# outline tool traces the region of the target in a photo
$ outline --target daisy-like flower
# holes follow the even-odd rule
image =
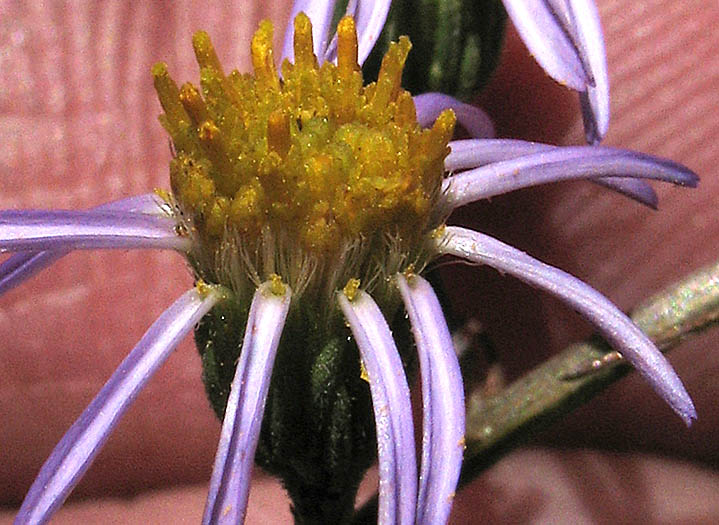
[[[697,417],[691,400],[670,364],[640,330],[607,299],[577,279],[484,234],[445,223],[452,210],[471,202],[533,185],[564,180],[588,179],[607,184],[651,205],[653,196],[634,180],[654,179],[686,186],[695,186],[698,177],[681,165],[644,154],[598,146],[561,147],[510,140],[478,139],[451,141],[456,119],[475,136],[487,133],[486,117],[478,110],[441,94],[410,95],[399,86],[410,43],[405,38],[389,47],[376,83],[363,87],[360,67],[383,25],[389,2],[351,2],[334,38],[329,39],[333,2],[297,2],[281,59],[281,75],[274,67],[271,24],[262,23],[251,44],[254,75],[225,73],[205,32],[192,39],[201,72],[201,91],[188,83],[178,88],[163,63],[152,70],[164,114],[160,120],[172,139],[171,191],[130,198],[86,211],[0,211],[0,250],[18,252],[0,265],[0,290],[8,290],[73,249],[166,248],[186,255],[197,283],[158,318],[52,453],[21,506],[16,523],[42,523],[59,507],[88,467],[131,401],[192,327],[203,359],[203,377],[212,405],[223,422],[203,523],[238,523],[245,515],[253,460],[283,479],[299,519],[340,523],[351,515],[357,484],[376,454],[379,465],[379,523],[446,523],[463,454],[464,410],[462,378],[438,299],[421,273],[433,260],[446,255],[493,267],[556,295],[590,320],[688,424]],[[417,467],[407,373],[415,359],[419,363],[423,405],[421,460]],[[535,52],[542,63],[553,52]]]

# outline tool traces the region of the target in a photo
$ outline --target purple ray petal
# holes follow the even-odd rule
[[[502,139],[474,140],[470,139],[450,142],[451,153],[445,158],[445,170],[450,171],[479,167],[491,163],[498,162],[545,151],[550,151],[559,147],[553,145],[512,139]],[[591,180],[591,182],[604,186],[650,207],[656,209],[658,202],[658,197],[650,185],[643,180],[617,177],[611,177],[603,178],[599,177]]]
[[[515,139],[487,139],[481,140],[465,139],[449,142],[450,152],[445,159],[444,165],[446,171],[451,172],[479,167],[493,163],[542,152],[551,151],[558,146]]]
[[[453,498],[461,468],[464,448],[465,414],[463,384],[459,365],[450,334],[439,302],[429,283],[419,276],[412,276],[408,279],[399,274],[397,280],[400,292],[408,312],[419,356],[422,384],[423,406],[423,438],[422,461],[417,511],[417,524],[445,524],[449,517]]]
[[[584,91],[589,82],[580,57],[575,47],[548,2],[544,0],[503,0],[505,8],[523,41],[536,60],[549,75],[560,83],[578,91]]]
[[[443,188],[446,192],[447,202],[454,208],[482,199],[535,185],[574,179],[605,177],[623,177],[655,179],[691,187],[696,186],[698,178],[691,170],[675,162],[641,153],[598,146],[576,146],[559,148],[488,165],[454,175],[445,179]]]
[[[178,235],[175,230],[177,224],[172,218],[117,211],[86,211],[6,210],[0,212],[0,251],[28,251],[117,248],[123,249],[134,248],[172,249],[186,252],[190,246],[189,238]]]
[[[590,180],[590,182],[603,186],[649,207],[656,210],[659,202],[658,196],[652,187],[645,180],[625,177],[600,177]]]
[[[0,264],[0,295],[17,286],[43,269],[57,261],[69,252],[68,250],[57,250],[55,251],[33,252],[23,252],[15,254]],[[121,211],[159,215],[164,215],[162,208],[163,204],[157,195],[150,193],[116,201],[101,205],[93,209],[98,211],[105,210]]]
[[[493,138],[495,132],[493,123],[487,114],[479,108],[462,102],[450,96],[439,93],[427,93],[413,97],[416,109],[418,123],[423,127],[430,127],[444,109],[451,109],[455,112],[458,121],[473,138]]]
[[[597,9],[593,0],[545,0],[548,6],[572,43],[579,57],[588,80],[586,90],[580,91],[580,100],[587,141],[591,144],[599,143],[607,131],[609,122],[609,88],[604,41]]]
[[[194,288],[184,294],[154,322],[137,345],[121,364],[91,403],[60,441],[44,465],[26,497],[16,518],[15,525],[45,523],[63,502],[72,489],[89,467],[92,461],[121,417],[156,370],[161,366],[184,337],[221,297],[220,293],[211,289],[201,292]]]
[[[372,50],[383,29],[391,4],[391,0],[357,0],[357,5],[354,16],[356,23],[358,38],[358,63],[362,65]]]
[[[624,314],[605,297],[578,279],[558,269],[541,262],[514,248],[486,235],[459,227],[447,227],[441,238],[435,240],[437,251],[442,254],[451,254],[476,263],[486,264],[502,272],[508,273],[529,284],[545,290],[561,299],[596,326],[609,343],[625,356],[659,394],[689,426],[697,416],[694,406],[680,379],[667,360],[639,328]]]
[[[102,211],[121,211],[137,213],[163,216],[167,213],[164,209],[167,204],[155,193],[147,193],[106,203],[93,208],[91,210]]]
[[[601,24],[597,8],[593,0],[568,0],[568,7],[575,25],[575,43],[591,76],[593,82],[587,86],[586,92],[580,93],[580,98],[587,142],[591,144],[598,143],[607,132],[610,118],[609,95],[609,83],[605,47]]]
[[[361,66],[369,55],[383,29],[392,0],[350,0],[347,6],[346,15],[352,16],[355,20],[358,37],[358,63]],[[335,35],[326,51],[325,58],[328,61],[335,61],[337,57],[337,44]]]
[[[378,523],[410,525],[415,522],[415,509],[417,493],[417,474],[413,426],[409,390],[400,357],[387,324],[381,312],[369,295],[358,290],[351,302],[344,293],[338,293],[338,301],[356,341],[369,380],[375,417],[378,446],[379,476],[379,500]]]
[[[273,290],[277,283],[266,282],[256,290],[250,309],[240,357],[235,373],[226,409],[202,524],[235,524],[243,522],[249,494],[251,472],[274,361],[290,303],[291,291],[288,286],[280,285],[284,290],[282,295],[276,295]]]
[[[65,255],[70,252],[64,250],[57,251],[29,252],[22,252],[14,254],[0,265],[0,295],[17,286],[43,269],[49,266]]]
[[[580,45],[580,40],[578,36],[580,29],[580,21],[577,20],[574,12],[569,4],[568,0],[543,0],[547,7],[553,15],[556,21],[569,39],[573,46],[578,56],[587,79],[587,85],[594,85],[594,79],[592,75],[592,71],[587,56],[586,49]]]
[[[304,12],[310,19],[312,23],[312,31],[314,54],[321,60],[325,53],[328,42],[328,35],[336,0],[295,0],[286,29],[282,53],[279,62],[281,65],[285,58],[294,62],[294,49],[293,45],[294,35],[294,26],[293,22],[295,18],[300,12]]]

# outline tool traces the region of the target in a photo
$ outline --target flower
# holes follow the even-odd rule
[[[466,203],[529,185],[570,178],[647,177],[693,186],[696,176],[675,163],[635,153],[600,147],[560,148],[514,141],[472,140],[449,142],[450,154],[445,156],[453,118],[444,111],[430,130],[423,133],[408,132],[409,140],[426,140],[427,159],[415,170],[423,185],[404,193],[386,192],[386,198],[397,197],[402,207],[391,209],[391,222],[362,213],[368,225],[360,237],[370,237],[377,226],[389,239],[379,265],[342,259],[353,246],[343,229],[328,237],[323,229],[307,228],[300,240],[304,251],[333,267],[329,301],[344,314],[359,349],[372,394],[377,429],[380,467],[380,520],[433,523],[446,521],[460,466],[463,410],[461,381],[447,329],[434,293],[417,272],[437,255],[448,254],[493,266],[557,294],[589,318],[639,369],[687,422],[696,416],[691,402],[670,366],[648,340],[612,304],[582,283],[485,235],[442,224],[449,211]],[[267,271],[268,261],[263,261],[262,278],[256,279],[236,244],[230,246],[238,255],[228,263],[247,266],[236,283],[231,276],[198,283],[158,319],[48,460],[21,510],[20,520],[45,519],[60,505],[134,396],[183,335],[214,307],[246,293],[246,282],[257,281],[250,296],[244,341],[224,413],[225,419],[207,506],[206,521],[236,521],[244,515],[253,451],[259,437],[261,416],[284,323],[301,293],[313,293],[312,272],[293,272],[293,260],[277,262],[278,274]],[[217,265],[201,260],[232,220],[197,166],[177,161],[172,196],[161,202],[150,194],[87,212],[6,211],[0,215],[0,247],[20,253],[2,264],[3,287],[15,286],[40,266],[72,249],[140,247],[177,250],[188,255],[199,277],[218,277]],[[392,294],[399,296],[407,308],[418,351],[423,385],[424,435],[418,500],[412,425],[407,384],[399,355],[386,320]],[[338,31],[338,74],[347,73],[350,81],[357,76],[355,53],[371,44],[378,11],[360,12],[355,13],[361,36],[355,45],[351,19],[344,19]],[[434,122],[441,108],[454,107],[467,129],[479,129],[485,120],[477,110],[435,93],[415,98],[419,122]],[[382,79],[392,124],[407,117],[407,99],[397,84],[406,44],[399,43],[388,55],[388,66]],[[221,137],[204,116],[202,102],[189,88],[176,94],[195,125],[189,133],[212,149]],[[289,154],[286,128],[293,122],[275,107],[266,115],[268,148],[280,156]],[[258,34],[253,52],[258,86],[276,84],[265,26]],[[168,127],[179,154],[196,146],[181,143],[187,130],[178,130],[175,124],[188,121],[178,105],[163,99]],[[195,41],[207,81],[225,77],[202,34]],[[297,45],[307,70],[312,70],[307,23],[298,18]],[[352,277],[336,296],[337,271],[352,274],[368,266],[366,291]],[[244,216],[233,228],[264,243],[265,223],[253,232],[253,222]],[[419,235],[406,247],[394,228],[406,226],[396,209],[413,219],[403,236]],[[161,67],[154,72],[161,98],[173,89]],[[374,173],[373,191],[389,183],[411,183]],[[250,187],[239,195],[245,212],[256,204]],[[315,39],[315,55],[322,55],[327,29]],[[322,219],[322,208],[297,224],[313,226],[309,219]],[[372,118],[384,111],[384,105],[376,104]],[[329,16],[329,7],[313,3],[321,12]],[[279,214],[271,219],[290,230]],[[272,184],[254,190],[276,190],[282,187]],[[431,170],[439,159],[444,169]],[[370,211],[384,205],[371,201]],[[643,192],[634,197],[650,200]],[[379,86],[368,99],[381,93]]]

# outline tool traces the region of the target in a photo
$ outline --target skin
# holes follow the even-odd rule
[[[716,258],[717,207],[719,151],[715,148],[718,68],[719,7],[702,0],[634,2],[599,0],[607,43],[612,91],[612,121],[606,143],[668,157],[688,165],[702,176],[701,188],[692,191],[657,185],[661,209],[657,213],[587,183],[566,184],[526,191],[464,208],[455,221],[478,228],[584,279],[625,308]],[[80,208],[167,186],[168,141],[154,117],[159,111],[148,70],[155,60],[165,60],[176,78],[197,80],[190,44],[191,30],[208,28],[224,63],[249,70],[247,43],[260,18],[273,18],[280,36],[288,10],[265,2],[233,12],[184,5],[146,8],[140,13],[121,2],[98,2],[89,9],[50,7],[27,13],[20,2],[0,6],[0,179],[0,208]],[[719,347],[712,331],[674,351],[671,358],[696,403],[700,420],[689,431],[637,377],[631,376],[521,450],[508,456],[457,497],[453,523],[545,521],[552,518],[592,521],[634,518],[649,522],[699,521],[719,517],[716,439]],[[0,523],[8,523],[48,453],[156,316],[192,283],[179,255],[134,252],[74,253],[0,300],[0,506]],[[220,426],[204,400],[196,351],[187,340],[142,393],[54,523],[162,523],[169,513],[195,524],[200,517]],[[497,345],[504,372],[511,379],[590,330],[587,325],[555,301],[493,271],[452,265],[444,273],[457,318],[480,318]],[[479,102],[495,118],[500,135],[570,144],[583,142],[576,97],[544,76],[511,30],[499,71]],[[290,514],[280,485],[258,473],[254,480],[247,523],[288,522]],[[122,32],[110,33],[111,21]]]

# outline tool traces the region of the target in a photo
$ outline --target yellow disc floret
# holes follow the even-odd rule
[[[251,48],[254,76],[233,71],[226,76],[207,34],[199,31],[192,39],[201,74],[201,90],[188,83],[179,88],[169,76],[164,63],[153,67],[155,86],[165,113],[159,118],[172,139],[176,155],[171,162],[171,185],[174,199],[184,221],[201,244],[218,252],[230,245],[260,252],[269,237],[300,252],[291,257],[313,259],[340,259],[351,246],[374,244],[388,236],[401,245],[415,243],[436,224],[428,223],[440,191],[444,159],[454,127],[454,114],[445,112],[430,130],[418,126],[412,96],[400,87],[403,66],[411,46],[406,36],[390,46],[382,64],[377,82],[364,86],[357,58],[357,38],[353,20],[347,16],[338,23],[337,64],[319,63],[313,52],[311,23],[303,13],[295,19],[294,63],[283,62],[281,79],[274,66],[271,23],[264,21],[254,35]]]

